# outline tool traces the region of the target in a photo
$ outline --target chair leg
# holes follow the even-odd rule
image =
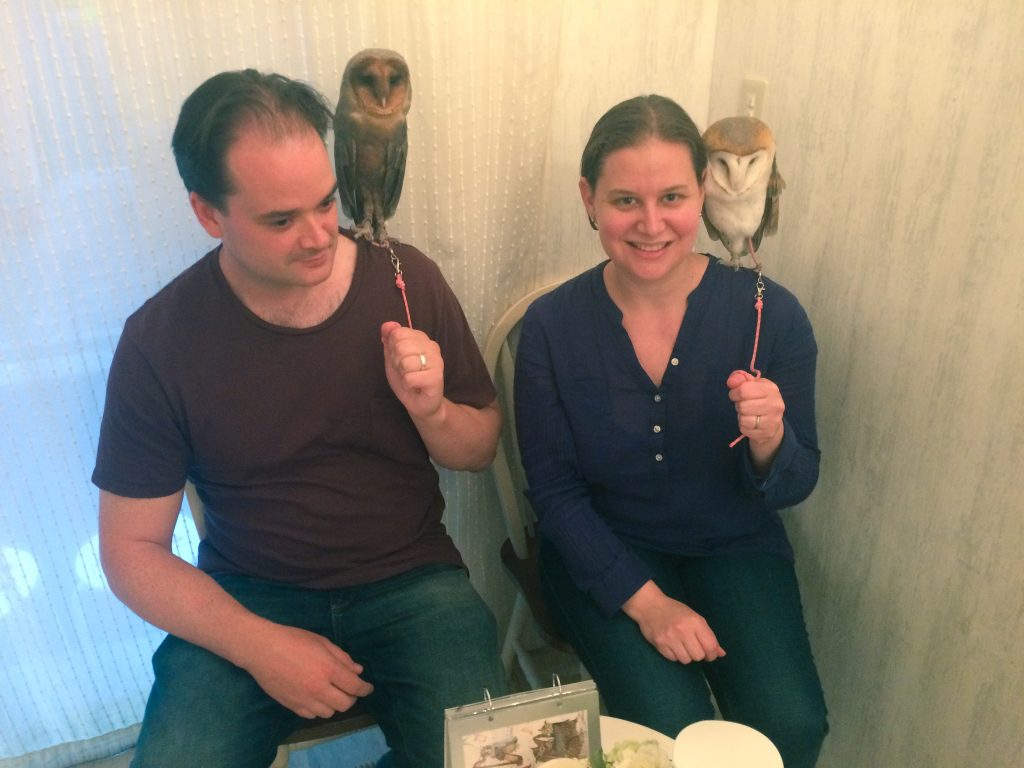
[[[517,660],[519,644],[529,618],[529,607],[522,593],[517,591],[516,597],[503,644],[502,653],[502,659],[505,670],[507,676],[511,674],[512,666]]]
[[[278,747],[275,758],[269,767],[270,768],[288,768],[290,748],[286,745],[282,745]]]

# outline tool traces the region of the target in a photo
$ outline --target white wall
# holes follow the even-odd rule
[[[1024,497],[1021,485],[1024,424],[1024,210],[1024,114],[1019,89],[1024,77],[1024,5],[1016,0],[917,3],[906,0],[721,0],[711,90],[711,119],[735,113],[739,83],[750,74],[770,81],[765,118],[776,134],[780,169],[786,180],[779,235],[761,246],[768,272],[795,290],[809,310],[821,350],[818,393],[823,462],[821,482],[811,499],[786,517],[797,551],[810,628],[831,709],[833,731],[823,752],[822,766],[1007,766],[1024,764]]]

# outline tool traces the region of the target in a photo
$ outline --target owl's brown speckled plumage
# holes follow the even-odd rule
[[[354,223],[356,236],[382,244],[387,238],[386,221],[394,215],[402,191],[408,147],[406,117],[410,108],[412,92],[409,69],[403,57],[395,51],[384,49],[366,49],[353,56],[344,70],[334,122],[335,144],[335,166],[342,210]]]

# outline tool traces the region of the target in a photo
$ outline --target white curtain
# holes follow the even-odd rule
[[[685,104],[700,124],[706,115],[717,2],[583,0],[416,0],[383,2],[252,0],[6,0],[0,4],[0,513],[0,765],[65,766],[117,751],[132,744],[151,681],[150,656],[163,634],[132,615],[107,590],[97,557],[96,492],[90,482],[109,360],[127,314],[213,245],[194,221],[168,149],[181,99],[217,71],[251,66],[308,80],[334,101],[347,57],[365,47],[391,47],[406,55],[413,77],[409,164],[403,197],[390,231],[434,257],[459,295],[479,341],[506,305],[539,284],[577,272],[601,257],[577,200],[579,151],[594,120],[613,103],[641,92],[662,92]],[[449,524],[481,590],[504,622],[509,586],[495,558],[502,534],[487,475],[444,475]],[[175,534],[175,549],[185,560],[195,558],[196,530],[184,515]]]

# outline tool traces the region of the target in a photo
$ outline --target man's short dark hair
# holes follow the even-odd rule
[[[183,103],[172,139],[172,148],[180,175],[187,190],[195,193],[220,210],[224,211],[227,198],[234,190],[226,168],[226,155],[242,127],[255,123],[272,136],[283,136],[311,127],[324,141],[333,114],[324,97],[313,86],[273,73],[261,73],[253,69],[220,73],[203,82]]]

